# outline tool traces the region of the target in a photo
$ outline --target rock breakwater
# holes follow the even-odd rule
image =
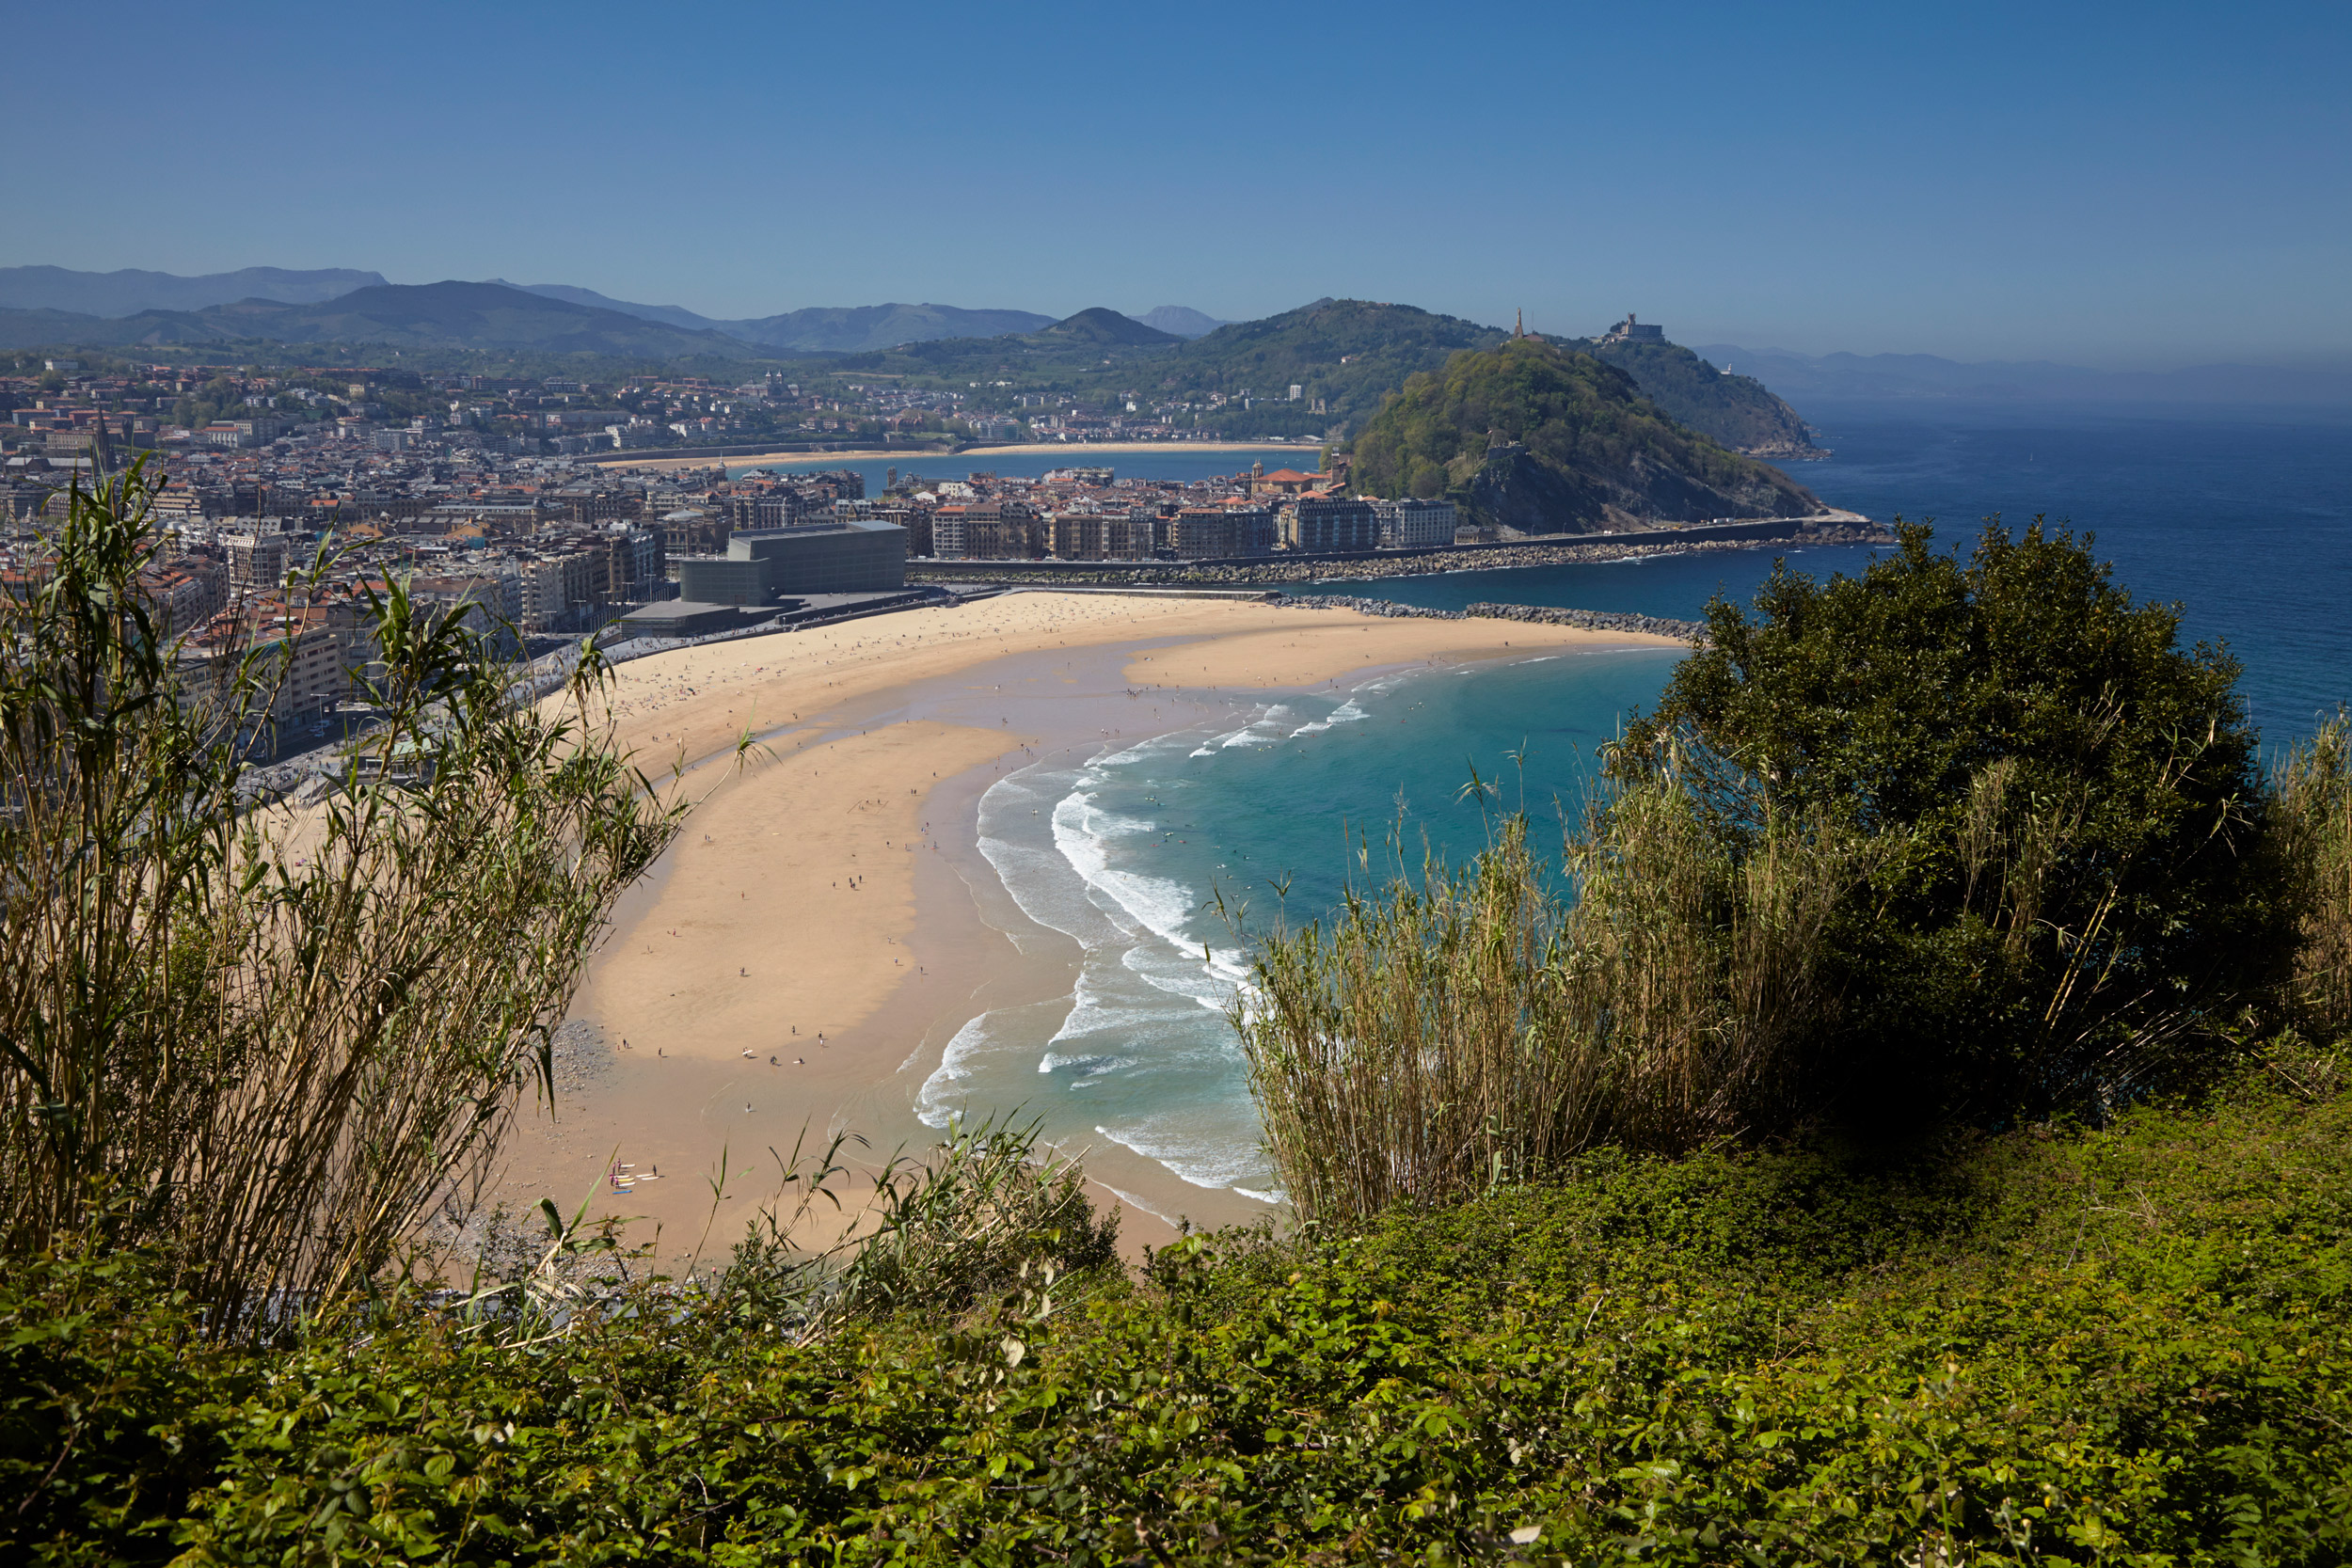
[[[1609,612],[1565,608],[1480,602],[1457,610],[1440,610],[1374,598],[1318,594],[1314,595],[1284,595],[1274,601],[1286,608],[1347,609],[1374,616],[1450,620],[1498,619],[1593,630],[1630,632],[1676,639],[1696,644],[1705,641],[1705,626],[1701,623],[1626,612]]]
[[[1808,526],[1792,536],[1764,540],[1698,540],[1667,544],[1625,544],[1585,535],[1571,542],[1533,542],[1470,550],[1370,557],[1353,561],[1288,562],[1276,557],[1262,562],[1204,563],[1166,562],[1040,567],[1020,560],[987,563],[987,581],[1021,586],[1118,584],[1166,586],[1270,586],[1304,582],[1355,580],[1638,559],[1661,555],[1827,545],[1886,543],[1893,535],[1876,524],[1832,522]],[[924,580],[927,562],[911,560],[906,572],[910,583]],[[975,579],[975,572],[958,569],[951,579],[962,584]]]

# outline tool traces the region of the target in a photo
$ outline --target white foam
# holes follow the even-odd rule
[[[1169,1127],[1172,1117],[1146,1117],[1137,1125],[1118,1129],[1104,1124],[1096,1127],[1097,1133],[1165,1167],[1192,1186],[1212,1190],[1237,1190],[1243,1181],[1263,1181],[1265,1174],[1262,1155],[1255,1137],[1230,1137],[1218,1143],[1206,1143],[1201,1137],[1206,1129]]]
[[[1188,942],[1182,928],[1198,905],[1190,889],[1171,879],[1119,870],[1111,865],[1106,840],[1114,832],[1149,833],[1152,825],[1095,809],[1090,796],[1075,789],[1056,805],[1052,817],[1053,842],[1070,866],[1097,896],[1095,903],[1133,933],[1147,930],[1179,948]]]

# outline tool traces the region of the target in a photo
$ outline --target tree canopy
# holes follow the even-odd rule
[[[1726,837],[1754,839],[1766,816],[1859,838],[1863,887],[1844,901],[1827,943],[1844,1015],[1831,1031],[1851,1101],[2026,1114],[2126,1089],[2123,1059],[2197,1024],[2231,995],[2253,990],[2290,948],[2263,851],[2265,806],[2255,736],[2234,687],[2239,666],[2217,646],[2181,646],[2179,607],[2134,601],[2081,538],[2036,524],[2016,534],[1988,524],[1966,559],[1934,551],[1928,526],[1900,526],[1899,549],[1859,576],[1815,580],[1779,566],[1748,611],[1719,598],[1708,610],[1708,645],[1677,669],[1657,711],[1632,723],[1612,764],[1621,779],[1685,767],[1708,774]]]
[[[1355,480],[1362,487],[1385,496],[1450,497],[1476,516],[1536,531],[1559,531],[1719,516],[1804,515],[1820,510],[1820,502],[1786,476],[1679,425],[1643,394],[1630,375],[1586,354],[1531,340],[1510,340],[1488,350],[1456,353],[1438,373],[1413,374],[1368,423],[1355,443]],[[1493,440],[1525,448],[1516,473],[1488,472]],[[1515,490],[1530,498],[1515,508]]]
[[[1579,345],[1585,352],[1629,373],[1648,399],[1677,421],[1730,449],[1776,455],[1804,455],[1814,451],[1804,420],[1791,406],[1753,377],[1724,373],[1687,348],[1668,342],[1593,340]]]

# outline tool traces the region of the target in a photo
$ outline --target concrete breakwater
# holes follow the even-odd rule
[[[1624,612],[1598,611],[1565,608],[1476,602],[1459,610],[1439,610],[1386,600],[1343,595],[1285,595],[1275,601],[1287,608],[1346,609],[1369,615],[1445,620],[1499,619],[1594,630],[1633,632],[1700,643],[1706,639],[1702,623]]]

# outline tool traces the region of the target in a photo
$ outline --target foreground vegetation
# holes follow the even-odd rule
[[[1328,923],[1268,936],[1241,1035],[1296,1230],[1185,1237],[1131,1276],[1078,1172],[1016,1127],[962,1127],[847,1208],[845,1144],[782,1163],[779,1198],[720,1270],[664,1279],[622,1238],[545,1204],[546,1243],[516,1263],[423,1249],[417,1221],[453,1209],[546,1063],[544,1042],[610,901],[674,832],[677,811],[567,707],[525,705],[463,627],[384,606],[373,689],[389,726],[307,816],[263,810],[238,793],[238,755],[271,702],[267,647],[189,688],[133,586],[152,542],[137,478],[74,504],[52,576],[0,607],[0,838],[8,849],[1,986],[0,1560],[40,1562],[978,1562],[2340,1563],[2352,1559],[2352,728],[2339,721],[2264,772],[2221,653],[2177,646],[2177,612],[2129,601],[2074,539],[1988,531],[1967,560],[1935,555],[1920,530],[1862,579],[1773,578],[1753,614],[1715,606],[1709,642],[1610,753],[1610,782],[1550,867],[1514,816],[1473,866],[1357,892]]]
[[[160,547],[143,467],[89,495],[77,488],[44,578],[0,598],[0,1251],[16,1258],[98,1234],[119,1245],[168,1245],[167,1274],[227,1334],[261,1333],[272,1314],[361,1286],[390,1262],[426,1214],[469,1196],[522,1095],[548,1082],[548,1035],[617,894],[660,854],[677,820],[580,710],[598,666],[584,662],[565,701],[516,703],[510,672],[463,622],[423,612],[394,585],[374,621],[366,694],[382,721],[346,758],[340,789],[308,810],[264,809],[244,792],[244,758],[269,718],[299,641],[250,639],[192,666],[151,611],[138,579]],[[297,597],[326,576],[325,561],[289,590]]]
[[[9,1275],[0,1301],[0,1554],[20,1561],[435,1561],[912,1562],[1470,1561],[2320,1564],[2352,1556],[2352,1354],[2341,1331],[2352,1273],[2352,1112],[2340,1062],[2288,1048],[2208,1101],[2134,1111],[2100,1131],[2020,1130],[1880,1161],[1826,1144],[1666,1161],[1606,1152],[1439,1214],[1392,1214],[1359,1233],[1286,1243],[1195,1237],[1159,1256],[1144,1281],[1100,1268],[1046,1284],[1050,1232],[998,1251],[1040,1265],[970,1306],[878,1308],[812,1337],[771,1273],[742,1267],[700,1295],[639,1291],[568,1334],[519,1343],[412,1301],[311,1324],[283,1349],[210,1348],[137,1258],[49,1258]]]

